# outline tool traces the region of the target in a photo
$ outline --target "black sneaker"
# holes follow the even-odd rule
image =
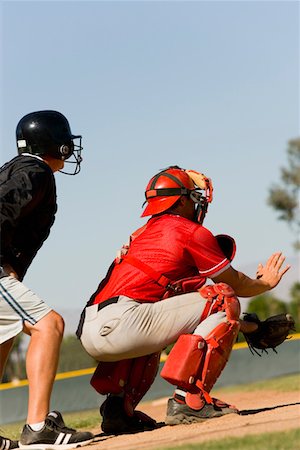
[[[14,440],[11,440],[7,438],[0,436],[0,450],[10,450],[19,448],[19,442]]]
[[[135,410],[133,417],[128,416],[125,411],[123,405],[123,398],[119,397],[109,396],[100,407],[100,412],[102,419],[101,429],[105,434],[116,435],[149,431],[159,427],[155,420],[143,413]]]
[[[203,407],[199,410],[195,410],[191,408],[185,403],[181,403],[177,402],[173,397],[168,400],[167,412],[165,421],[166,425],[171,425],[188,424],[197,422],[201,422],[211,418],[219,417],[224,415],[221,409],[217,410],[212,404],[205,403]]]
[[[46,417],[44,427],[39,431],[32,430],[30,426],[26,424],[23,429],[20,440],[19,447],[22,448],[47,449],[61,450],[74,448],[83,446],[88,444],[94,440],[94,435],[89,432],[77,432],[76,430],[66,427],[61,414],[57,411],[51,411]]]

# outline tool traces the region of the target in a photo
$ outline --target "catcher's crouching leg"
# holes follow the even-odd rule
[[[227,321],[219,324],[204,338],[198,335],[181,335],[170,353],[161,373],[162,378],[177,386],[173,399],[169,399],[166,421],[167,425],[196,422],[230,413],[238,413],[237,409],[217,399],[210,397],[209,393],[220,375],[228,360],[239,330],[239,317],[240,311],[239,302],[232,290],[228,286],[230,295],[223,296],[221,310],[226,312]]]
[[[101,430],[107,434],[119,434],[130,433],[155,429],[159,426],[155,420],[140,411],[136,411],[135,408],[152,384],[157,373],[160,359],[160,353],[156,353],[147,356],[115,362],[100,362],[91,380],[92,386],[102,395],[108,394],[107,398],[100,408],[100,413],[102,417]]]

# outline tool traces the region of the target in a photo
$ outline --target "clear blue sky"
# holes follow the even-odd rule
[[[145,222],[140,217],[144,197],[144,189],[150,177],[160,169],[172,164],[201,171],[213,179],[215,196],[204,224],[215,233],[228,233],[236,239],[238,249],[234,267],[239,268],[254,262],[264,262],[273,251],[282,250],[290,259],[295,256],[291,244],[295,238],[285,223],[277,220],[277,213],[266,204],[269,188],[280,179],[280,168],[287,163],[286,147],[289,139],[299,136],[299,1],[193,1],[137,2],[117,1],[46,2],[4,1],[1,5],[1,76],[2,80],[1,137],[1,164],[16,154],[15,129],[18,120],[28,112],[43,109],[55,109],[65,114],[70,122],[73,133],[83,135],[83,157],[82,172],[75,177],[56,174],[59,209],[56,222],[49,237],[31,267],[25,281],[51,305],[67,308],[81,307],[96,288],[117,250],[131,232]]]

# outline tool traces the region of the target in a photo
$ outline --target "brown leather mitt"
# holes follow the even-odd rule
[[[248,333],[244,333],[245,338],[250,350],[252,354],[257,353],[260,357],[262,352],[267,352],[267,349],[271,349],[276,352],[275,348],[284,342],[288,337],[291,330],[295,330],[295,324],[294,320],[290,314],[280,314],[272,316],[263,321],[261,321],[255,313],[245,313],[243,319],[245,321],[257,323],[258,329],[254,332]]]

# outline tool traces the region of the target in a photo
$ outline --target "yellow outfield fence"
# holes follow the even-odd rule
[[[94,373],[95,367],[89,368],[70,371],[56,374],[55,381],[60,380],[83,376],[90,375]],[[26,386],[28,385],[28,380],[17,380],[12,382],[4,383],[0,384],[0,391],[3,390]],[[233,347],[233,351],[236,350],[248,348],[247,342],[242,342],[240,343],[236,343]],[[300,333],[295,333],[297,334],[292,334],[288,336],[288,340],[300,340]],[[167,358],[167,354],[162,354],[161,359],[161,363],[165,362]]]

